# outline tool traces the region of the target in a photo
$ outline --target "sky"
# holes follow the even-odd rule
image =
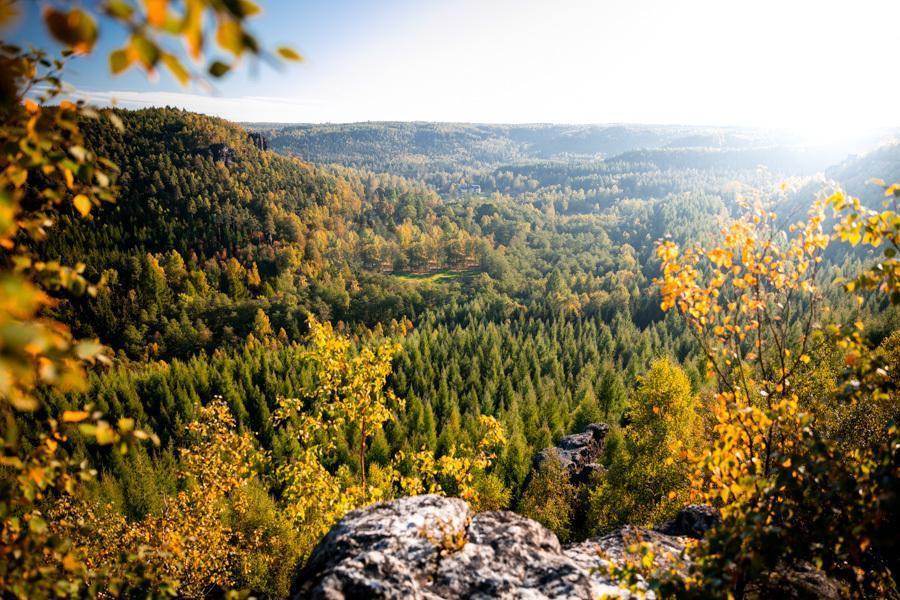
[[[266,64],[245,64],[210,91],[181,86],[165,73],[152,83],[137,71],[114,77],[108,73],[106,55],[123,33],[107,22],[100,27],[104,42],[93,55],[73,61],[66,78],[82,96],[98,104],[132,107],[171,105],[245,122],[348,122],[378,120],[415,120],[499,123],[627,123],[758,126],[837,131],[900,125],[900,78],[896,77],[897,52],[894,29],[900,21],[900,0],[468,0],[258,0],[265,12],[251,23],[254,32],[271,47],[287,42],[304,56],[304,63],[275,70]],[[27,14],[3,37],[15,43],[47,44],[35,0],[24,0]]]

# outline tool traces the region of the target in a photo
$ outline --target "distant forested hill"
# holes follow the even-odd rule
[[[120,165],[119,200],[95,212],[89,221],[64,215],[59,230],[41,249],[46,258],[70,263],[85,262],[90,277],[104,277],[108,284],[98,297],[64,304],[60,308],[81,335],[96,335],[132,357],[186,356],[203,349],[211,350],[253,330],[256,311],[263,310],[277,333],[283,327],[287,335],[298,335],[310,310],[324,318],[371,322],[413,315],[429,302],[430,287],[406,285],[396,278],[384,283],[385,273],[429,273],[443,269],[466,270],[485,261],[494,244],[459,227],[431,190],[398,177],[332,167],[318,167],[263,150],[242,128],[222,120],[171,109],[120,111],[125,130],[85,126],[89,146]]]
[[[639,148],[656,148],[691,135],[702,135],[699,130],[683,127],[654,128],[650,127],[532,125],[495,125],[417,122],[367,123],[282,126],[278,127],[259,125],[252,128],[271,132],[273,148],[304,153],[318,162],[354,160],[373,163],[386,153],[427,158],[445,157],[459,165],[470,165],[552,157],[563,155],[607,156]]]
[[[568,170],[598,174],[627,171],[635,166],[663,171],[693,169],[717,172],[764,168],[780,176],[811,175],[843,160],[848,154],[869,150],[893,133],[887,130],[863,134],[850,141],[834,144],[812,143],[797,134],[780,131],[745,128],[615,125],[484,125],[480,124],[371,122],[350,124],[290,125],[257,124],[250,127],[267,135],[272,149],[315,163],[334,163],[400,175],[425,181],[440,193],[449,196],[470,193],[474,184],[483,192],[519,193],[552,184],[536,175],[523,181],[509,181],[508,173],[517,171]]]
[[[826,171],[827,176],[840,182],[850,193],[861,196],[870,200],[883,199],[883,195],[878,187],[867,183],[873,178],[879,178],[890,182],[900,180],[900,143],[882,145],[872,151],[851,156]]]

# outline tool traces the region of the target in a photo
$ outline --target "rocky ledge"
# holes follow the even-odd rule
[[[693,505],[681,511],[675,520],[655,530],[628,526],[601,537],[562,547],[554,534],[536,522],[508,511],[474,513],[465,501],[426,494],[377,504],[347,514],[322,540],[295,581],[295,598],[330,599],[379,599],[432,600],[440,598],[503,599],[594,599],[604,597],[631,598],[633,594],[609,577],[610,567],[622,566],[628,557],[628,547],[638,541],[650,544],[658,565],[684,572],[690,565],[682,554],[689,536],[701,537],[707,526],[718,522],[718,514],[707,507]],[[846,595],[846,588],[811,565],[776,569],[745,592],[750,600],[773,598],[838,600]],[[654,597],[639,581],[637,586],[647,599]]]
[[[425,495],[376,504],[350,513],[341,520],[318,545],[296,583],[296,598],[347,599],[528,598],[532,599],[593,598],[604,596],[630,597],[630,593],[613,582],[607,574],[610,562],[620,563],[625,559],[627,545],[639,540],[652,544],[656,555],[677,565],[686,538],[634,527],[628,527],[605,536],[563,548],[554,534],[536,522],[507,511],[474,514],[466,502],[459,499]]]

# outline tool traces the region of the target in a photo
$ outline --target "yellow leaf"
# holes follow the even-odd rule
[[[9,400],[13,407],[20,411],[31,412],[37,410],[39,404],[37,400],[29,396],[18,394],[11,396]]]
[[[40,467],[31,467],[28,472],[28,478],[40,485],[44,482],[45,478],[45,472],[44,468]]]
[[[237,56],[241,55],[245,48],[244,43],[243,32],[240,24],[234,21],[227,20],[220,23],[216,33],[216,40],[219,46],[224,49]]]
[[[261,8],[254,2],[250,0],[240,0],[240,12],[245,18],[254,16],[262,12]]]
[[[120,132],[124,132],[124,125],[121,119],[114,112],[110,111],[105,113],[108,119],[115,129]]]
[[[74,423],[82,421],[89,417],[89,413],[85,411],[71,411],[67,410],[63,412],[62,418],[63,422]]]
[[[77,9],[68,12],[49,7],[44,10],[43,18],[48,29],[55,39],[68,46],[76,52],[83,53],[90,52],[97,40],[98,30],[95,20],[85,11]]]
[[[165,52],[162,56],[162,61],[173,75],[182,85],[186,85],[190,80],[190,75],[186,68],[181,63],[176,56]]]
[[[105,6],[106,13],[110,16],[117,19],[128,20],[133,15],[134,9],[126,0],[109,0]]]
[[[83,216],[87,216],[91,209],[91,203],[88,197],[83,194],[79,194],[74,197],[73,202],[74,206],[79,212]]]
[[[144,0],[147,11],[147,18],[149,23],[154,26],[160,26],[165,22],[168,0]]]
[[[303,60],[302,56],[292,49],[288,47],[282,46],[277,49],[278,54],[284,59],[286,60],[298,62]]]
[[[64,569],[71,572],[76,570],[79,565],[77,558],[72,554],[68,552],[63,559],[62,564]]]
[[[98,444],[103,445],[109,445],[115,441],[115,433],[107,423],[101,422],[97,427],[95,433],[95,437]]]
[[[125,71],[130,65],[132,61],[132,55],[124,49],[118,49],[109,54],[109,60],[110,70],[115,76]]]
[[[131,38],[128,50],[132,59],[137,60],[148,70],[153,69],[161,58],[161,53],[157,44],[151,39],[143,35],[136,34]]]

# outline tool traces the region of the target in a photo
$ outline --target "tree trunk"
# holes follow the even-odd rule
[[[366,435],[366,424],[364,419],[361,423],[361,435],[359,456],[360,462],[360,471],[361,483],[363,491],[363,499],[367,500],[366,468],[365,463]]]

